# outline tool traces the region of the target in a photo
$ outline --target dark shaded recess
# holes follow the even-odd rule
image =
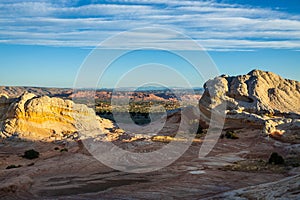
[[[231,86],[233,79],[234,78],[236,77],[225,77],[227,81],[227,86],[230,93],[231,87],[229,86]]]
[[[129,113],[131,118],[134,122],[135,124],[140,125],[146,125],[150,123],[151,123],[151,119],[149,115],[149,113],[132,112],[131,112]]]
[[[269,89],[268,90],[268,94],[270,95],[274,95],[275,93],[275,88],[271,88]]]
[[[113,180],[103,180],[103,178],[101,178],[93,180],[94,181],[100,180],[99,181],[98,183],[94,182],[90,183],[85,181],[75,180],[77,179],[71,177],[65,180],[70,184],[81,184],[81,187],[76,187],[76,186],[68,188],[64,188],[60,189],[55,187],[55,186],[65,186],[66,184],[64,181],[63,184],[54,183],[49,181],[49,185],[54,186],[54,187],[53,189],[43,190],[45,191],[40,191],[40,196],[53,197],[63,196],[68,195],[75,195],[89,193],[94,193],[104,191],[111,188],[117,187],[134,184],[150,182],[148,180],[138,179],[133,179]]]
[[[271,164],[277,165],[281,165],[285,163],[283,157],[276,152],[273,152],[270,157],[268,163]]]
[[[255,92],[255,87],[251,87],[251,86],[256,84],[257,82],[257,76],[253,76],[251,77],[247,80],[245,82],[247,85],[248,94],[254,95],[256,91]]]
[[[129,112],[129,114],[134,123],[138,125],[146,125],[152,122],[150,118],[149,113],[133,112]],[[100,117],[108,119],[114,122],[116,122],[115,120],[112,112],[108,112],[106,111],[104,112],[96,112],[96,115],[100,116]],[[124,112],[124,116],[126,114],[128,114]],[[123,113],[119,113],[117,114],[121,114]]]
[[[5,168],[8,169],[18,168],[22,167],[22,165],[10,165]]]
[[[245,102],[252,103],[254,102],[254,100],[248,96],[237,95],[228,93],[227,95],[226,93],[227,96],[235,99],[236,100]]]
[[[276,92],[275,88],[269,88],[268,91],[268,97],[271,98],[273,97],[271,96],[274,96]]]

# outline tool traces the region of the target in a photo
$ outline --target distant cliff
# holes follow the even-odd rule
[[[73,91],[72,89],[68,88],[57,88],[39,87],[34,87],[16,86],[0,86],[0,94],[4,94],[10,97],[18,97],[20,96],[25,92],[33,93],[39,96],[43,96],[46,95],[50,97],[56,96],[57,97],[68,97]]]

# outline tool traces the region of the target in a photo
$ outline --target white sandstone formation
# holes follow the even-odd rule
[[[200,101],[200,109],[204,116],[209,118],[212,110],[221,105],[226,106],[225,113],[226,113],[225,128],[233,128],[249,126],[251,127],[262,128],[265,132],[269,134],[284,135],[285,132],[294,132],[300,129],[300,82],[283,78],[271,72],[267,72],[259,70],[254,70],[245,75],[235,76],[230,77],[225,75],[220,76],[206,82],[204,86],[205,87],[205,91]]]

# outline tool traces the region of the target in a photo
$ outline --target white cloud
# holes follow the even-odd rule
[[[300,17],[298,16],[273,10],[254,7],[247,7],[235,4],[218,3],[214,1],[172,0],[161,1],[157,0],[114,0],[102,5],[98,0],[91,4],[80,5],[78,1],[65,0],[61,1],[33,1],[5,0],[0,2],[0,43],[33,44],[43,45],[66,46],[93,47],[103,40],[121,31],[150,26],[163,26],[181,31],[199,42],[206,48],[212,50],[251,50],[257,48],[281,48],[300,49]],[[183,39],[161,33],[152,33],[146,40],[150,37],[155,38],[155,42],[162,42],[170,47],[175,48],[172,42]],[[144,40],[140,38],[140,44],[150,44]]]

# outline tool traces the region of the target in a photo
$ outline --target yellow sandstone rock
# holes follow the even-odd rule
[[[1,108],[0,119],[0,135],[3,137],[8,137],[16,135],[21,138],[33,140],[55,140],[67,138],[75,138],[79,136],[83,133],[86,138],[90,131],[90,136],[94,136],[91,134],[102,134],[108,131],[104,128],[112,128],[113,124],[110,120],[102,119],[96,115],[93,109],[89,108],[85,105],[80,104],[76,104],[72,101],[54,97],[52,98],[46,96],[38,97],[34,94],[26,92],[18,98],[10,99],[6,96],[0,96],[0,103]]]

